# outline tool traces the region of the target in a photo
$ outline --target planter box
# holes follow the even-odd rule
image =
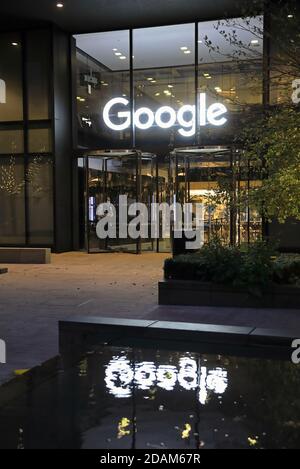
[[[51,248],[20,248],[0,247],[0,262],[4,264],[47,264],[51,262]]]
[[[257,308],[300,309],[300,288],[289,286],[274,285],[268,288],[261,297],[257,297],[250,294],[246,290],[235,288],[229,286],[206,283],[196,281],[180,280],[167,280],[159,283],[159,305],[166,305],[210,306],[234,307]]]

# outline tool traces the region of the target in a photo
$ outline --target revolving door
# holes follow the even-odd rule
[[[255,208],[251,207],[247,196],[251,187],[260,184],[251,168],[242,165],[240,155],[241,150],[232,147],[218,146],[206,147],[177,148],[170,154],[170,171],[169,175],[170,193],[172,199],[182,204],[189,202],[193,204],[199,203],[203,205],[204,242],[208,242],[215,236],[224,243],[241,245],[261,238],[262,230],[262,223],[260,215]]]
[[[149,207],[148,213],[151,217],[150,204],[156,199],[156,155],[148,154],[133,150],[110,151],[98,151],[86,153],[83,158],[83,163],[85,167],[85,225],[86,249],[89,253],[110,252],[118,252],[139,253],[143,251],[152,251],[157,248],[151,237],[132,239],[128,233],[128,226],[134,217],[129,215],[125,219],[122,217],[119,196],[127,196],[127,206],[135,202],[142,202]],[[116,220],[116,236],[109,236],[104,239],[99,238],[97,231],[97,224],[100,218],[97,212],[98,205],[108,203],[114,205]],[[120,237],[121,230],[127,234]]]

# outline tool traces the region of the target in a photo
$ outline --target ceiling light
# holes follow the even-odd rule
[[[211,75],[208,73],[203,73],[204,78],[205,77],[209,77]]]
[[[115,52],[119,49],[116,48],[111,49]]]
[[[192,52],[190,50],[186,50],[185,49],[184,54],[189,54]]]
[[[152,77],[148,77],[147,79],[148,81],[152,81],[154,79]]]
[[[12,42],[12,46],[18,46],[18,43],[16,42]]]
[[[103,83],[103,86],[108,86],[108,83]]]
[[[168,87],[169,88],[173,88],[173,85],[169,84]]]
[[[156,83],[156,80],[153,79],[151,82],[152,83]]]
[[[291,19],[291,18],[295,17],[291,14],[290,13],[287,17]]]
[[[63,6],[63,3],[60,2],[56,4],[57,8],[63,8],[64,4]]]
[[[188,50],[188,47],[184,46],[183,46],[179,48],[183,51]]]
[[[154,94],[156,95],[154,96],[160,96],[160,93],[158,92]]]
[[[126,56],[120,56],[120,58],[119,56],[120,60],[125,60],[126,58]]]
[[[198,40],[198,43],[202,44],[204,42],[202,40]]]
[[[256,39],[252,40],[251,39],[251,44],[257,44],[260,42]]]
[[[115,52],[115,55],[118,56],[122,56],[122,53],[118,52]]]

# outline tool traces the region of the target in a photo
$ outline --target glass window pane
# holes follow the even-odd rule
[[[17,121],[23,119],[23,105],[22,82],[22,47],[20,37],[21,35],[14,33],[0,35],[0,107],[0,121]]]
[[[224,104],[227,110],[226,117],[227,121],[225,125],[217,126],[208,121],[200,130],[203,143],[216,143],[224,140],[231,141],[236,131],[250,118],[251,110],[261,107],[262,97],[263,75],[262,71],[263,57],[263,16],[252,18],[236,18],[224,20],[199,23],[198,32],[199,93],[205,94],[207,108],[214,103]]]
[[[50,153],[52,150],[52,142],[51,140],[52,136],[51,129],[47,128],[36,128],[32,129],[29,129],[28,134],[28,147],[30,153]]]
[[[171,26],[140,29],[134,30],[133,35],[134,76],[135,92],[135,110],[139,116],[135,120],[136,140],[137,146],[160,155],[168,152],[170,145],[190,144],[194,142],[195,129],[193,123],[193,108],[195,101],[195,76],[194,69],[195,49],[194,45],[195,39],[195,24],[184,24]],[[179,109],[187,105],[191,105],[180,118],[178,113]],[[141,112],[141,108],[149,109]]]
[[[34,156],[29,158],[27,172],[28,194],[28,215],[29,237],[29,244],[36,244],[53,245],[53,166],[51,157]]]
[[[23,153],[24,151],[23,130],[19,129],[0,129],[0,154],[10,154]]]
[[[31,31],[27,33],[27,75],[28,97],[28,109],[29,119],[48,119],[50,116],[49,98],[50,94],[50,78],[51,74],[49,57],[50,57],[50,31]]]
[[[22,157],[0,157],[0,198],[1,202],[0,219],[0,243],[5,244],[16,245],[25,243],[25,193],[24,170],[24,162]]]
[[[115,131],[112,127],[119,122],[118,112],[128,109],[128,104],[114,104],[108,113],[111,124],[106,121],[103,115],[106,104],[113,99],[118,97],[128,101],[130,87],[129,68],[129,31],[115,31],[102,33],[79,35],[75,36],[77,48],[77,103],[78,125],[78,143],[81,148],[103,148],[130,147],[130,124],[127,117],[120,119],[124,124],[127,120],[128,124]]]

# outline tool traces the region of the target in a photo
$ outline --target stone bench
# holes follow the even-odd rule
[[[51,248],[18,248],[0,247],[0,263],[5,264],[47,264],[51,262]]]

